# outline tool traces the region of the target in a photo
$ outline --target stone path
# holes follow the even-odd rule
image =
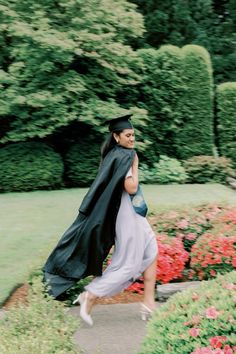
[[[88,326],[82,320],[80,328],[76,332],[73,338],[83,354],[136,354],[139,352],[141,344],[146,334],[146,322],[141,320],[140,313],[140,303],[129,303],[127,304],[96,305],[93,310],[92,315],[94,323],[93,327]],[[157,293],[158,299],[166,300],[175,293],[179,291],[182,291],[190,287],[197,287],[201,282],[187,282],[185,283],[176,283],[161,285],[157,286]],[[73,315],[79,318],[79,306],[75,306],[68,311]],[[157,302],[157,310],[163,304],[163,302]]]
[[[146,322],[141,320],[139,312],[140,307],[139,303],[131,303],[127,304],[97,305],[94,308],[92,315],[94,324],[92,328],[81,321],[81,326],[75,334],[74,337],[76,343],[83,354],[133,354],[138,353],[141,343],[146,335]],[[75,316],[79,316],[79,306],[77,306],[72,308],[69,312]],[[161,307],[161,303],[157,303],[157,307]]]

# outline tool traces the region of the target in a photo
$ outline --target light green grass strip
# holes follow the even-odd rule
[[[70,225],[74,220],[77,214],[79,206],[87,189],[66,189],[68,190],[46,191],[40,191],[24,193],[9,193],[0,195],[0,304],[4,301],[14,287],[23,282],[27,279],[29,273],[36,265],[43,264],[47,256],[63,233]],[[217,184],[209,184],[207,185],[178,185],[156,186],[143,186],[144,195],[148,203],[151,210],[157,210],[188,205],[197,205],[204,202],[223,202],[232,204],[236,204],[236,192],[224,186]]]

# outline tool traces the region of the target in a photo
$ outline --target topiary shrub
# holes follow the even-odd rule
[[[189,183],[207,183],[211,182],[216,183],[225,183],[227,176],[235,177],[235,172],[232,167],[231,160],[227,158],[223,157],[217,157],[201,155],[199,156],[195,156],[184,161],[183,165],[189,177],[188,180]]]
[[[79,143],[74,143],[68,151],[65,157],[65,162],[66,176],[70,182],[74,186],[79,186],[83,187],[88,186],[92,183],[98,171],[100,159],[100,142],[90,136],[88,137],[81,138]]]
[[[140,165],[140,183],[152,183],[165,184],[184,183],[187,179],[187,175],[184,168],[178,160],[164,155],[161,155],[158,163],[154,163],[153,167],[151,169],[146,165]]]
[[[217,115],[217,126],[219,145],[219,150],[222,155],[232,159],[235,168],[236,166],[236,144],[235,140],[236,130],[236,82],[226,82],[217,86],[216,91]]]
[[[165,353],[176,354],[203,354],[230,353],[232,354],[236,352],[235,320],[236,316],[235,296],[236,284],[236,272],[234,271],[223,276],[219,276],[214,280],[204,282],[197,288],[188,290],[173,296],[169,301],[156,311],[148,325],[148,332],[140,350],[139,354],[161,354]]]
[[[63,163],[59,154],[46,144],[37,142],[25,142],[23,143],[19,143],[8,145],[0,149],[0,191],[6,192],[17,191],[28,191],[40,189],[53,189],[62,185]]]

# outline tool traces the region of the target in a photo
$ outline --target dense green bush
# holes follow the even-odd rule
[[[180,98],[184,93],[186,89],[182,79],[182,61],[181,48],[169,45],[162,47],[158,50],[148,48],[138,50],[138,54],[144,63],[144,69],[142,69],[142,81],[139,88],[140,97],[143,107],[147,109],[151,119],[147,127],[143,129],[145,137],[153,143],[148,149],[145,154],[145,159],[151,164],[158,159],[159,155],[175,156],[175,149],[172,143],[174,134],[178,123],[182,118],[182,114]]]
[[[30,288],[28,300],[28,304],[15,308],[9,309],[4,317],[0,322],[0,350],[1,354],[47,354],[73,354],[78,353],[74,345],[72,338],[74,332],[78,326],[78,321],[73,317],[68,314],[64,306],[44,293],[42,283],[40,278],[35,278],[33,284]]]
[[[217,87],[217,110],[218,126],[219,144],[221,155],[231,158],[236,168],[236,142],[235,138],[236,134],[236,82],[228,82],[222,84]]]
[[[182,59],[182,79],[185,85],[186,89],[184,93],[180,98],[179,104],[181,108],[181,119],[175,132],[174,145],[176,149],[176,158],[185,159],[197,155],[213,155],[213,83],[211,62],[209,54],[203,47],[192,45],[187,45],[182,48],[183,61]]]
[[[52,148],[43,143],[31,142],[26,142],[24,143],[19,143],[8,145],[0,149],[0,191],[8,192],[13,191],[27,191],[39,189],[50,189],[62,186],[63,163],[60,155],[55,152]]]
[[[100,142],[94,137],[90,136],[88,137],[81,138],[79,142],[72,145],[68,151],[65,157],[65,165],[66,177],[70,182],[74,186],[89,186],[93,181],[98,171],[100,159]]]
[[[184,161],[183,164],[186,171],[189,177],[188,182],[193,183],[205,183],[209,182],[218,183],[224,183],[228,175],[233,177],[236,175],[234,170],[232,169],[232,165],[231,160],[223,157],[218,157],[218,158],[211,156],[207,156],[201,155],[203,156],[195,156]]]
[[[222,345],[217,347],[223,349],[228,346],[232,348],[236,345],[235,324],[236,313],[235,300],[236,278],[236,273],[235,271],[223,276],[218,276],[215,280],[204,282],[196,289],[190,289],[182,293],[176,294],[160,308],[156,312],[148,325],[148,332],[141,349],[140,354],[161,354],[166,353],[175,354],[220,353],[215,351],[217,339],[219,345],[221,340]],[[208,351],[200,351],[200,348],[205,348],[208,347]],[[222,351],[222,353],[233,353],[233,351]]]
[[[166,184],[179,183],[183,183],[187,180],[187,175],[185,172],[184,168],[179,161],[173,158],[167,157],[169,156],[161,155],[158,163],[154,163],[153,167],[151,168],[144,164],[140,166],[140,183],[151,183]]]

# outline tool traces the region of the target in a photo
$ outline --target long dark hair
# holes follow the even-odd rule
[[[107,154],[117,143],[113,136],[113,132],[110,132],[108,136],[104,142],[101,147],[101,159],[103,160]],[[118,130],[120,131],[116,131],[114,132],[118,135],[124,130]]]

